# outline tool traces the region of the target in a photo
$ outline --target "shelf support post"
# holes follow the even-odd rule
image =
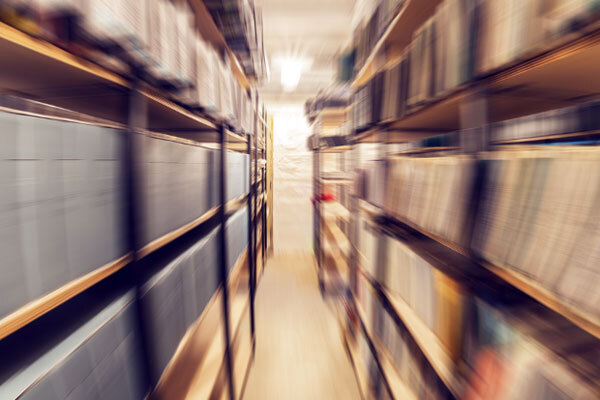
[[[261,192],[263,196],[263,200],[261,209],[262,221],[262,255],[263,269],[265,266],[267,247],[267,215],[266,211],[267,203],[266,187],[268,179],[267,174],[267,167],[266,162],[263,167],[263,171],[261,183]],[[264,145],[262,150],[262,160],[266,161],[267,158],[266,153],[267,146],[266,129],[266,124],[264,123],[266,116],[263,112],[262,133]]]
[[[484,84],[481,84],[477,87],[473,88],[461,102],[460,107],[460,123],[461,127],[460,138],[460,143],[461,147],[465,153],[471,154],[488,149],[490,141],[489,142],[488,115],[489,111],[488,106],[488,92]]]
[[[257,161],[258,151],[258,111],[259,113],[258,104],[258,95],[255,91],[255,114],[254,133],[253,137],[254,145],[253,157],[252,157],[254,169],[253,170],[254,182],[258,188],[257,180],[258,182],[258,165]],[[252,244],[254,251],[254,264],[256,268],[258,262],[257,247],[257,235],[258,219],[257,212],[258,206],[257,189],[254,192],[254,205],[252,211],[252,218],[255,225],[253,231],[253,240]],[[255,272],[253,279],[253,284],[256,288],[257,282],[257,277]],[[262,267],[264,268],[264,264]]]
[[[226,206],[227,201],[226,194],[226,175],[227,138],[225,125],[222,121],[219,125],[220,152],[219,169],[219,200],[220,204],[218,213],[219,227],[219,263],[220,281],[223,295],[222,297],[225,345],[225,356],[229,396],[231,400],[235,399],[235,392],[233,372],[233,363],[231,347],[231,339],[229,305],[228,269],[227,250],[226,221],[227,223]]]
[[[358,288],[358,267],[359,259],[358,255],[359,237],[358,233],[360,228],[358,215],[360,214],[358,193],[356,193],[357,186],[355,184],[350,191],[350,196],[349,209],[350,213],[349,230],[350,251],[349,264],[349,271],[350,275],[349,280],[348,298],[349,304],[354,305],[354,297],[356,296]],[[358,168],[360,159],[360,146],[354,143],[351,148],[350,167],[351,173],[354,174]],[[348,319],[348,330],[353,337],[355,337],[356,331],[356,310],[352,309],[352,313]]]
[[[125,147],[124,158],[125,162],[124,175],[124,182],[126,193],[126,205],[125,209],[126,217],[127,246],[134,256],[129,269],[129,275],[130,285],[135,287],[135,304],[136,324],[140,339],[139,344],[141,352],[141,370],[146,389],[150,394],[158,380],[158,377],[153,376],[152,359],[150,355],[150,349],[141,297],[141,288],[143,284],[143,275],[140,266],[138,251],[142,246],[141,240],[139,235],[143,197],[140,192],[140,184],[142,175],[141,168],[143,149],[142,134],[146,126],[147,118],[147,105],[146,100],[139,90],[139,78],[134,78],[128,94],[128,122],[125,140]]]
[[[321,181],[320,160],[320,137],[319,137],[318,129],[315,135],[317,145],[315,150],[313,153],[313,167],[314,183],[315,187],[314,192],[314,201],[315,219],[314,223],[315,237],[315,249],[317,261],[319,287],[323,295],[325,292],[325,287],[323,267],[322,262],[322,247],[321,243],[322,238],[321,225],[321,201],[320,201],[322,189]]]
[[[253,245],[253,238],[254,224],[252,211],[255,188],[255,183],[252,178],[252,136],[248,136],[247,139],[248,167],[249,190],[247,202],[248,214],[248,263],[249,275],[250,303],[250,315],[251,337],[253,345],[253,354],[254,356],[255,342],[255,291],[256,287],[255,280],[256,269],[255,258],[255,249]]]

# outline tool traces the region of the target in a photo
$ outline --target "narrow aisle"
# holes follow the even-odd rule
[[[326,304],[319,291],[313,255],[304,254],[286,254],[274,256],[269,260],[265,273],[259,285],[256,300],[256,328],[257,338],[255,359],[249,375],[244,397],[245,400],[294,399],[360,399],[355,376],[342,342],[339,324],[331,307]]]

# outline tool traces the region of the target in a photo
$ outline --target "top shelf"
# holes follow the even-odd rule
[[[241,66],[237,58],[228,46],[223,35],[216,25],[203,0],[189,0],[190,5],[196,16],[196,26],[201,35],[204,39],[212,44],[214,48],[225,51],[229,59],[233,73],[241,86],[246,89],[250,89],[251,85],[249,80],[245,75]]]
[[[402,116],[396,119],[377,124],[358,136],[357,142],[371,142],[375,133],[381,129],[416,135],[420,139],[462,129],[461,122],[461,108],[474,94],[479,93],[486,98],[489,123],[496,122],[565,107],[590,100],[600,95],[600,81],[590,78],[597,75],[597,66],[600,61],[600,23],[595,23],[529,53],[482,76],[430,99],[422,104],[413,106]],[[405,47],[412,35],[408,35],[407,27],[397,27],[411,7],[415,7],[413,0],[407,0],[406,4],[395,19],[377,45],[352,86],[358,87],[366,82],[385,65],[385,53],[401,54],[391,48]],[[437,1],[425,1],[427,7],[431,7]],[[402,38],[397,36],[401,32],[407,35]],[[416,140],[408,137],[405,141]],[[419,19],[419,24],[425,21]]]
[[[129,96],[131,85],[127,79],[94,63],[72,54],[52,44],[32,37],[4,23],[0,23],[0,86],[5,92],[125,125],[128,123]],[[216,123],[210,119],[196,114],[173,102],[149,86],[145,86],[139,91],[147,101],[149,118],[147,129],[159,131],[178,130],[194,130],[203,131],[216,129]]]
[[[368,82],[385,64],[386,57],[386,53],[401,54],[410,43],[413,37],[414,32],[421,27],[434,12],[437,7],[444,0],[406,0],[382,36],[377,42],[373,50],[360,70],[352,83],[352,88],[356,89]]]

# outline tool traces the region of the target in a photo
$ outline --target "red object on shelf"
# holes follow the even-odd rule
[[[324,193],[317,197],[319,202],[326,201],[334,201],[337,199],[335,195],[331,193]],[[311,201],[314,205],[315,204],[315,200],[314,196],[312,198],[311,196]]]

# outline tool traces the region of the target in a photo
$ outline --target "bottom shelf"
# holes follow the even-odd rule
[[[133,258],[132,254],[128,253],[122,257],[68,283],[36,300],[31,301],[12,313],[0,319],[0,340],[21,328],[82,292],[115,273],[128,264]]]
[[[356,341],[349,337],[349,336],[344,330],[343,336],[344,344],[352,365],[357,381],[361,395],[361,399],[367,399],[371,398],[368,395],[370,391],[368,384],[369,376],[367,368],[361,358]]]
[[[379,339],[369,329],[366,323],[365,315],[360,305],[357,302],[356,309],[360,322],[363,328],[362,331],[367,336],[367,340],[372,344],[375,351],[374,356],[378,361],[381,372],[388,385],[393,399],[412,400],[416,400],[417,396],[407,387],[396,368],[393,359]]]
[[[365,279],[376,294],[390,304],[394,312],[402,322],[437,374],[453,395],[457,398],[461,398],[467,381],[462,377],[457,375],[455,365],[450,356],[445,350],[445,348],[434,332],[428,327],[408,304],[399,296],[391,293],[378,285],[374,284],[374,280],[364,271],[360,271],[362,279]]]
[[[156,399],[179,398],[219,398],[221,392],[227,394],[226,388],[225,329],[223,322],[223,289],[219,288],[207,306],[204,312],[197,322],[190,327],[181,341],[171,361],[165,370],[152,396]],[[240,329],[243,324],[242,318],[249,308],[249,297],[247,288],[240,284],[247,275],[248,257],[247,249],[238,259],[232,271],[228,282],[230,297],[230,317],[231,337],[238,339],[242,336]],[[250,329],[247,336],[250,337]]]

